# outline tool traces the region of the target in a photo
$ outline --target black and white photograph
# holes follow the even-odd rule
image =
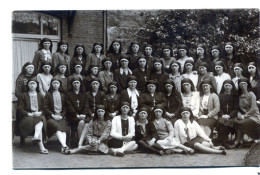
[[[18,170],[99,169],[201,168],[256,167],[260,166],[260,52],[260,17],[258,8],[230,8],[172,9],[169,5],[169,9],[106,9],[68,10],[59,9],[51,10],[12,10],[11,15],[11,43],[12,59],[11,110],[8,117],[12,127],[11,141],[12,157],[12,170]]]

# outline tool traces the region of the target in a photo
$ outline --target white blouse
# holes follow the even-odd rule
[[[217,76],[219,75],[215,76],[217,88],[217,92],[219,95],[220,92],[224,81],[229,79],[230,81],[231,79],[231,78],[229,74],[225,73],[224,72],[221,76]]]
[[[193,115],[197,117],[199,112],[200,103],[200,99],[199,92],[195,91],[194,93],[193,91],[190,97],[184,97],[182,93],[181,93],[183,105],[185,107],[189,107],[192,111]]]

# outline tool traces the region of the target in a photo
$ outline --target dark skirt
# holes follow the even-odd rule
[[[25,138],[26,137],[30,135],[32,135],[35,130],[35,126],[40,122],[42,121],[43,123],[43,131],[46,135],[47,131],[47,123],[45,118],[42,114],[42,116],[36,117],[24,117],[20,122],[19,127],[21,136]]]
[[[196,137],[192,139],[188,142],[184,143],[184,145],[193,149],[194,149],[195,142],[196,143],[201,143],[205,141],[206,141],[206,140],[199,136],[196,136]]]
[[[108,147],[111,148],[121,148],[123,145],[123,140],[120,140],[113,138],[109,140],[108,143]]]
[[[258,124],[253,120],[249,118],[248,118],[241,120],[235,119],[234,122],[234,127],[237,131],[239,130],[244,134],[246,134],[253,139],[259,139],[260,137],[260,125]]]
[[[79,122],[82,120],[76,117],[78,116],[72,116],[74,117],[70,117],[68,121],[70,126],[75,127],[77,127],[79,123]]]
[[[47,122],[48,137],[50,137],[55,133],[58,131],[65,132],[66,132],[67,128],[67,122],[65,118],[62,119],[57,121],[53,119],[49,119]]]
[[[197,121],[199,125],[206,126],[208,126],[212,131],[214,128],[217,124],[217,120],[213,118],[209,118],[205,119],[206,118],[200,118],[202,119],[198,119],[198,121]]]

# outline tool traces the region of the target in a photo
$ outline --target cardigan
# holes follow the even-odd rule
[[[190,119],[187,124],[187,125],[184,123],[182,119],[179,119],[175,122],[174,127],[174,131],[175,137],[177,141],[178,142],[182,144],[188,142],[187,137],[188,137],[186,132],[185,131],[186,125],[188,129],[188,132],[190,140],[198,136],[199,136],[206,140],[207,141],[211,141],[211,140],[205,133],[199,125],[194,119],[192,123],[191,124]]]
[[[116,116],[112,119],[112,125],[110,135],[111,137],[117,139],[122,140],[123,135],[122,134],[121,117],[120,115]],[[128,124],[129,124],[127,137],[134,137],[135,135],[135,122],[133,117],[128,116],[128,122],[129,120]]]
[[[112,72],[109,72],[109,73],[105,71],[101,71],[100,73],[99,71],[98,78],[101,82],[102,86],[104,92],[107,92],[108,90],[108,84],[114,80],[114,76]]]
[[[218,95],[214,93],[212,93],[209,95],[208,104],[208,115],[207,113],[208,118],[215,118],[216,120],[218,119],[218,115],[217,115],[220,110],[220,104]],[[203,115],[203,113],[202,100],[203,96],[200,96],[200,103],[199,112],[198,116]]]

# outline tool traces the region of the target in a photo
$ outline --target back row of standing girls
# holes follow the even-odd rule
[[[182,106],[190,108],[194,117],[197,119],[200,126],[209,137],[217,122],[219,112],[223,113],[220,118],[226,118],[222,121],[223,127],[220,132],[225,130],[225,132],[219,139],[227,148],[225,136],[231,131],[229,124],[225,121],[232,115],[225,116],[231,111],[237,113],[235,110],[239,106],[231,104],[235,98],[232,93],[230,99],[225,96],[221,100],[221,93],[226,93],[225,85],[231,85],[231,89],[238,90],[241,88],[243,83],[253,87],[254,94],[259,94],[258,77],[256,69],[256,63],[251,61],[248,65],[249,81],[242,75],[245,70],[243,60],[235,59],[232,44],[228,42],[225,47],[228,59],[223,59],[219,57],[220,50],[218,46],[213,46],[211,52],[214,59],[211,63],[209,58],[205,56],[205,49],[203,45],[198,45],[197,52],[198,58],[194,59],[187,56],[188,48],[184,45],[180,45],[178,49],[179,59],[177,60],[172,55],[172,49],[168,46],[163,46],[161,58],[153,56],[153,49],[151,45],[146,45],[144,51],[144,55],[139,53],[139,47],[138,43],[132,42],[126,55],[121,53],[121,41],[113,41],[110,46],[106,57],[103,54],[103,48],[102,44],[94,43],[92,53],[86,56],[84,45],[76,45],[74,57],[70,60],[68,53],[68,43],[63,41],[59,42],[57,52],[52,55],[51,53],[52,41],[46,38],[40,43],[41,48],[36,53],[32,63],[26,63],[17,79],[16,86],[16,95],[21,100],[20,95],[28,90],[29,86],[28,80],[37,74],[36,78],[39,83],[38,87],[42,96],[48,97],[48,93],[55,82],[61,86],[60,91],[66,93],[66,105],[68,118],[71,125],[77,126],[78,130],[79,138],[86,127],[85,123],[95,116],[95,112],[99,104],[104,104],[105,113],[111,118],[115,117],[123,108],[122,104],[127,101],[130,109],[130,115],[135,117],[139,115],[138,110],[142,107],[146,107],[150,112],[154,109],[156,105],[161,104],[160,110],[165,111],[164,117],[168,118],[173,125],[177,119],[177,114]],[[240,90],[239,96],[241,96],[240,105],[241,111],[239,115],[244,117],[244,114],[259,118],[259,111],[255,107],[257,98],[245,88],[243,92]],[[250,136],[256,138],[259,133],[251,133],[247,131],[253,125],[247,121],[246,126],[240,134],[234,145],[239,145],[242,133],[250,133]],[[57,134],[63,146],[63,152],[68,148],[64,144],[64,129],[58,129],[62,131],[62,134]],[[49,112],[50,116],[57,119],[58,122],[61,118]],[[51,128],[57,130],[57,125],[54,121],[55,124],[49,124]],[[257,118],[254,123],[258,123],[255,128],[259,127],[259,122]],[[122,153],[122,151],[114,150],[114,153]],[[248,98],[242,99],[243,93]],[[81,92],[75,96],[75,91]],[[231,109],[224,110],[229,105]],[[130,148],[136,148],[135,143]],[[116,94],[118,89],[121,94]],[[76,107],[77,113],[72,106]],[[35,116],[42,115],[35,113]],[[215,72],[215,77],[211,72]],[[22,108],[23,104],[19,102]],[[40,150],[44,152],[45,148]],[[83,94],[86,90],[87,94]],[[60,104],[57,106],[64,106]]]

